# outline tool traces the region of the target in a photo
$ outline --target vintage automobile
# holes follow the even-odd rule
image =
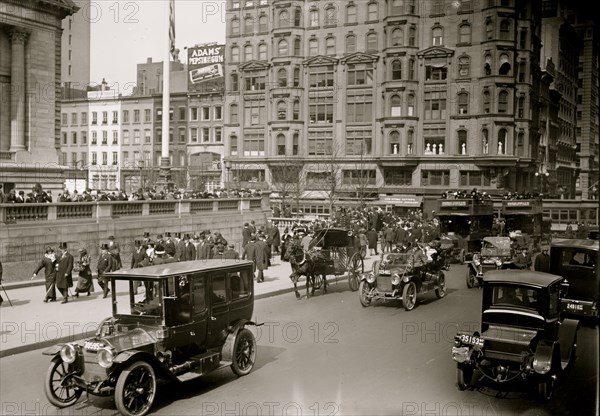
[[[576,357],[576,340],[579,321],[572,319],[562,319],[560,297],[568,287],[561,277],[553,274],[523,270],[493,270],[486,273],[483,278],[481,332],[467,333],[460,332],[455,335],[452,350],[452,357],[457,363],[457,383],[460,390],[473,386],[476,372],[495,383],[507,383],[520,378],[533,383],[540,398],[546,400],[550,399],[555,381],[571,368]]]
[[[600,281],[596,269],[598,263],[599,241],[588,239],[557,239],[550,245],[550,271],[565,278],[569,283],[569,291],[563,299],[563,309],[569,314],[589,318],[593,321],[597,321],[599,317],[600,297]]]
[[[75,404],[83,393],[93,396],[114,397],[117,409],[123,415],[144,415],[149,412],[156,397],[158,379],[175,382],[181,382],[199,377],[226,366],[239,376],[248,374],[254,366],[257,351],[255,337],[247,327],[255,324],[251,319],[254,304],[253,263],[249,261],[231,260],[205,260],[171,263],[111,272],[112,316],[102,320],[94,338],[53,346],[42,354],[53,356],[45,378],[45,393],[50,403],[61,409]],[[145,291],[137,294],[135,281],[142,282]]]
[[[509,237],[485,237],[482,242],[481,252],[473,254],[472,258],[465,261],[467,265],[467,270],[466,283],[468,288],[472,288],[476,286],[482,287],[482,279],[485,272],[498,269],[508,268],[512,265],[511,240]]]
[[[445,274],[441,271],[445,264],[445,259],[441,256],[431,262],[421,263],[415,260],[414,251],[405,253],[384,253],[381,260],[377,260],[373,264],[372,271],[361,274],[358,293],[361,305],[366,307],[376,300],[401,300],[406,311],[410,311],[416,306],[417,297],[433,290],[437,297],[442,299],[446,294]]]

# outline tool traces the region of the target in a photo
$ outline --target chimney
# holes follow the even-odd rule
[[[148,57],[147,59],[147,63],[152,63],[152,57]]]
[[[104,91],[108,90],[107,85],[107,81],[106,83],[105,78],[103,78],[101,85],[101,91]]]

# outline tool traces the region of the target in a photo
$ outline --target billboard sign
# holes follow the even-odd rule
[[[188,48],[188,90],[192,90],[199,89],[204,82],[217,79],[223,76],[224,55],[225,45],[219,44],[210,44],[206,45],[199,45]]]

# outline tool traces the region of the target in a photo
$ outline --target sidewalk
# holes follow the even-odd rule
[[[13,306],[11,307],[6,295],[2,292],[4,300],[0,308],[0,358],[53,345],[57,343],[77,340],[92,336],[103,319],[112,315],[110,300],[102,298],[102,292],[94,278],[95,291],[89,298],[85,295],[75,298],[69,297],[68,304],[61,304],[59,295],[56,302],[44,303],[45,288],[43,279],[39,279],[3,285]],[[289,263],[281,261],[276,254],[273,265],[264,272],[264,283],[254,283],[256,300],[293,292],[293,285],[289,278],[291,271]],[[347,276],[328,276],[328,282],[333,283],[337,280],[342,284],[347,284]],[[365,259],[365,270],[369,270],[374,257]],[[303,295],[305,286],[303,277],[298,286]],[[118,295],[125,294],[125,288],[118,291]],[[295,297],[290,294],[290,301],[295,301]]]

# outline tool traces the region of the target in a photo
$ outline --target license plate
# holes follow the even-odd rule
[[[391,275],[391,271],[387,270],[380,270],[379,273],[379,275]]]
[[[97,351],[104,347],[105,346],[103,343],[86,341],[84,345],[84,348],[87,350],[93,351]]]
[[[483,347],[484,345],[484,339],[478,337],[462,334],[464,335],[460,335],[460,341],[464,344],[472,345],[474,346]]]
[[[577,311],[583,311],[583,305],[581,304],[572,303],[568,303],[567,305],[567,309]]]

